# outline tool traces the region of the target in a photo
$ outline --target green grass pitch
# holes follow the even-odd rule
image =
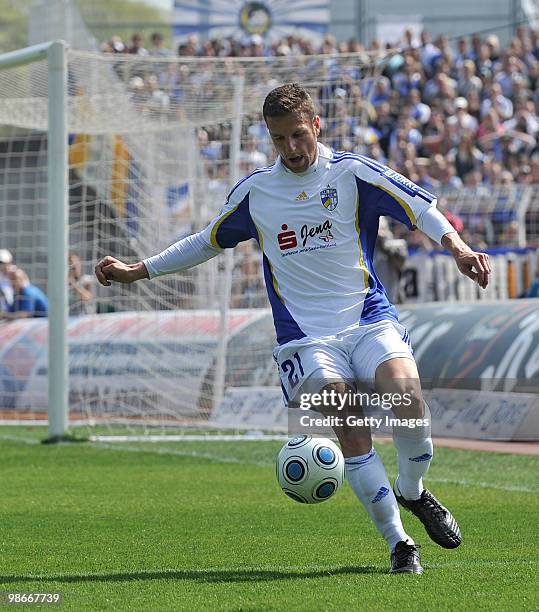
[[[213,442],[38,445],[45,432],[37,428],[0,428],[1,471],[0,520],[0,592],[62,592],[64,610],[470,610],[537,610],[537,510],[539,506],[539,457],[532,457],[438,449],[426,482],[459,520],[465,541],[457,551],[443,550],[430,541],[418,521],[405,512],[404,523],[421,547],[425,575],[387,575],[389,561],[386,546],[347,485],[330,501],[314,506],[298,505],[281,494],[274,476],[274,459],[281,444],[270,442]],[[394,448],[389,444],[377,445],[392,479],[395,474]]]

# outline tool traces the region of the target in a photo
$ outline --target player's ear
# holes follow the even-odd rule
[[[319,115],[315,115],[313,119],[313,125],[316,135],[318,136],[320,132],[320,117]]]

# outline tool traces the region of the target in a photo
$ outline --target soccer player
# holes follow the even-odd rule
[[[297,84],[286,84],[271,91],[264,100],[263,115],[279,158],[272,165],[257,169],[237,183],[232,189],[221,212],[201,232],[182,239],[159,254],[129,265],[107,255],[94,267],[98,281],[107,287],[112,281],[126,283],[189,269],[252,237],[259,243],[263,256],[263,271],[274,320],[278,344],[274,351],[285,397],[290,405],[303,392],[332,391],[343,396],[355,388],[355,381],[370,381],[376,392],[411,398],[407,409],[393,407],[396,416],[423,418],[425,425],[417,427],[394,426],[393,436],[398,456],[398,476],[392,489],[381,460],[373,448],[370,430],[350,425],[334,429],[346,460],[347,480],[390,547],[391,573],[422,573],[418,547],[404,529],[400,517],[398,503],[421,519],[430,537],[443,548],[456,548],[461,542],[461,532],[451,513],[423,486],[422,479],[432,460],[433,450],[428,409],[422,397],[419,377],[407,333],[377,276],[372,263],[380,216],[390,216],[413,230],[417,228],[450,251],[459,270],[485,288],[491,271],[487,254],[472,252],[437,208],[435,197],[377,161],[348,152],[335,152],[318,142],[320,119],[306,90]]]

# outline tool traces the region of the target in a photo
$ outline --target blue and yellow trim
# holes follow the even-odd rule
[[[361,231],[359,223],[359,209],[360,203],[359,196],[359,192],[356,192],[356,206],[355,225],[357,233],[357,238],[359,250],[359,266],[363,272],[364,282],[364,289],[369,289],[369,271],[365,263],[361,241]]]
[[[278,282],[269,259],[267,259],[268,267],[272,282],[272,285],[277,296],[280,301],[284,304],[284,300],[281,293]],[[264,242],[262,233],[255,221],[253,219],[253,224],[257,232],[259,245],[262,252],[264,255]]]
[[[374,183],[368,183],[382,190],[392,197],[404,210],[406,214],[412,225],[412,226],[417,227],[417,221],[415,216],[409,204],[404,201],[403,199],[386,187],[382,185]]]
[[[241,202],[232,209],[217,220],[211,231],[210,238],[212,246],[220,249],[225,248],[218,244],[216,235],[219,228],[224,221],[231,215],[238,210],[239,206],[240,206]]]

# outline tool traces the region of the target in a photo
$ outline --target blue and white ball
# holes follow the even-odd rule
[[[280,451],[277,458],[276,467],[277,479],[284,493],[292,499],[300,503],[319,503],[327,500],[334,495],[342,485],[344,478],[344,458],[340,449],[334,442],[325,438],[316,438],[306,435],[300,435],[289,440]]]

